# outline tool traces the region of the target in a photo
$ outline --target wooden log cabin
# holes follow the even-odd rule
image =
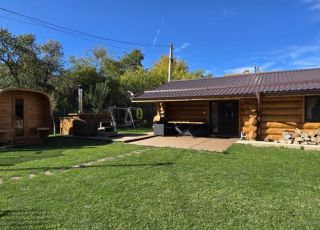
[[[307,69],[305,70],[262,72],[251,74],[242,74],[229,76],[188,80],[172,81],[153,90],[146,91],[132,99],[133,102],[146,103],[155,103],[157,106],[157,114],[154,119],[159,123],[197,127],[206,127],[206,136],[240,137],[242,133],[246,139],[254,139],[263,140],[267,138],[271,140],[275,140],[279,139],[284,131],[294,132],[295,128],[301,129],[307,132],[320,128],[320,69]]]
[[[5,144],[26,144],[38,142],[49,135],[51,124],[51,111],[50,98],[46,93],[37,90],[16,88],[8,88],[0,90],[0,143]]]

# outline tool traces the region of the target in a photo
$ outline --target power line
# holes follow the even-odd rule
[[[21,20],[4,16],[0,15],[0,18],[2,18],[6,20],[12,21],[29,25],[40,27],[53,30],[56,31],[69,35],[73,37],[85,40],[91,42],[101,45],[105,45],[108,47],[110,47],[118,49],[125,51],[131,50],[134,48],[130,47],[124,47],[107,44],[100,41],[95,40],[91,39],[85,37],[75,33],[71,33],[67,31],[53,27],[36,22],[26,21]],[[147,50],[143,49],[143,52],[148,53],[159,53],[152,50]]]
[[[119,43],[136,46],[145,47],[161,48],[168,47],[167,45],[157,45],[142,43],[128,41],[120,40],[113,39],[88,33],[69,28],[52,23],[39,19],[22,14],[21,13],[10,10],[0,7],[0,10],[17,16],[22,17],[35,22],[41,23],[42,26],[49,25],[51,30],[53,26],[55,30],[62,30],[66,32],[66,33],[70,32],[74,34],[74,33],[86,36],[97,39],[102,40]]]

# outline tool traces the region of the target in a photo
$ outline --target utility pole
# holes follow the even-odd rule
[[[173,45],[174,44],[170,43],[169,48],[169,58],[168,73],[168,82],[170,82],[172,77],[171,74],[172,76],[172,71],[173,55]]]

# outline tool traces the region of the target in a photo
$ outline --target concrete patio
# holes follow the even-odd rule
[[[168,147],[188,149],[202,150],[218,152],[223,152],[239,139],[233,138],[228,139],[220,138],[195,138],[188,136],[181,136],[177,137],[173,136],[168,136],[164,137],[160,136],[150,138],[131,142],[128,144],[142,145],[146,146],[161,147]]]

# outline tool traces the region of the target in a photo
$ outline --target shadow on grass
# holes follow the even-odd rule
[[[14,147],[0,152],[0,167],[13,166],[20,163],[48,158],[52,158],[57,157],[64,156],[63,151],[72,149],[89,148],[94,148],[112,143],[112,141],[100,140],[64,137],[60,136],[50,137],[42,143],[37,145],[23,146]]]
[[[159,162],[161,163],[142,164],[120,164],[100,165],[95,165],[85,166],[85,165],[77,167],[72,167],[68,166],[62,167],[40,167],[20,168],[16,168],[0,169],[0,173],[2,170],[3,172],[8,171],[15,171],[34,170],[42,170],[40,171],[47,170],[65,170],[76,169],[95,168],[99,168],[118,167],[152,167],[167,166],[171,166],[176,164],[177,163],[169,162]]]
[[[0,152],[0,156],[3,153],[11,152],[24,151],[36,151],[51,150],[55,150],[64,149],[62,150],[71,149],[78,149],[83,147],[88,148],[92,148],[113,143],[112,141],[108,140],[89,139],[72,137],[54,136],[55,137],[50,137],[47,139],[42,143],[33,145],[21,146],[14,147]]]
[[[0,210],[0,226],[1,230],[3,228],[8,229],[6,228],[15,229],[31,229],[36,226],[37,228],[42,227],[39,229],[47,229],[55,225],[52,220],[51,221],[47,212],[42,210],[36,210],[32,209],[28,210],[13,210],[7,209],[9,210]]]
[[[64,156],[64,154],[55,153],[51,153],[50,155],[43,153],[45,154],[38,154],[22,153],[18,152],[10,155],[9,156],[3,155],[0,154],[0,167],[13,166],[14,166],[17,164],[26,162],[31,161],[49,158]]]

